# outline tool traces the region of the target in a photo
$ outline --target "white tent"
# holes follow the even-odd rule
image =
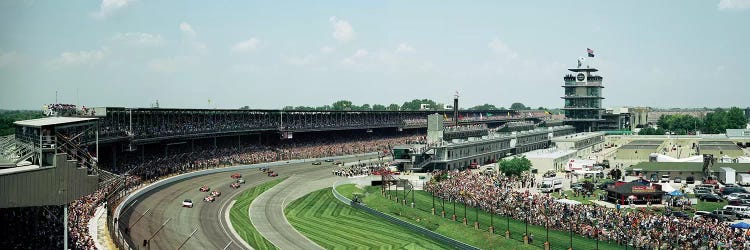
[[[700,155],[683,158],[676,158],[669,156],[660,154],[656,154],[656,161],[659,162],[703,162],[703,157]]]
[[[573,200],[565,199],[558,199],[554,201],[559,202],[564,204],[575,205],[583,204],[581,202]]]

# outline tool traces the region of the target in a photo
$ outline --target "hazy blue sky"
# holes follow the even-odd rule
[[[507,107],[516,100],[531,106],[562,107],[562,77],[588,47],[594,49],[596,58],[588,63],[598,68],[606,84],[604,106],[710,107],[719,106],[750,106],[750,0],[622,1],[239,1],[134,0],[74,1],[0,1],[0,109],[38,109],[42,104],[54,102],[56,89],[61,102],[86,105],[144,107],[158,99],[162,107],[203,108],[207,107],[232,108],[248,105],[254,108],[279,108],[285,105],[322,105],[346,98],[356,103],[399,103],[416,98],[428,98],[447,103],[455,91],[460,91],[464,106],[489,103]]]

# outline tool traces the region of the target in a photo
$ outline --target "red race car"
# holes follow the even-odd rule
[[[210,190],[210,188],[209,187],[204,185],[205,186],[200,187],[199,190],[201,192],[209,192]]]
[[[212,196],[208,196],[204,198],[204,201],[207,202],[214,202],[215,200],[216,199]]]
[[[277,177],[278,175],[278,173],[273,171],[269,171],[268,173],[267,171],[267,176],[270,177]]]
[[[219,197],[221,194],[221,192],[217,191],[213,191],[209,194],[211,194],[211,196],[215,197]]]
[[[234,184],[233,182],[230,186],[231,188],[236,189],[240,187],[240,184],[235,182]]]
[[[242,177],[243,176],[239,173],[235,173],[231,175],[231,178],[236,179],[238,179]]]

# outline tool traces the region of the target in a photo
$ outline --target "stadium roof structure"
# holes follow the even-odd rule
[[[557,159],[561,157],[566,156],[577,153],[577,150],[571,149],[540,149],[532,151],[521,154],[527,158],[548,159]]]
[[[46,118],[41,118],[14,122],[14,124],[26,127],[37,127],[37,128],[45,126],[56,125],[61,125],[65,124],[97,120],[99,118],[93,118],[71,117],[44,117]]]
[[[634,140],[627,144],[630,145],[660,145],[665,141],[663,140]]]
[[[642,169],[642,171],[672,171],[695,172],[701,172],[703,168],[703,162],[643,162],[632,166],[631,165],[630,169]],[[750,163],[716,163],[711,166],[712,170],[716,171],[720,168],[724,167],[728,167],[734,169],[738,172],[750,172]]]

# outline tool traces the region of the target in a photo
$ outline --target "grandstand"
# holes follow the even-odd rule
[[[616,155],[616,159],[621,160],[629,160],[648,161],[650,153],[657,153],[659,148],[664,142],[663,140],[634,140],[629,143],[622,146],[617,149]]]
[[[700,141],[698,145],[699,145],[699,150],[698,150],[700,154],[711,154],[718,157],[728,156],[732,158],[736,158],[744,155],[743,150],[737,146],[734,142],[730,141]]]

